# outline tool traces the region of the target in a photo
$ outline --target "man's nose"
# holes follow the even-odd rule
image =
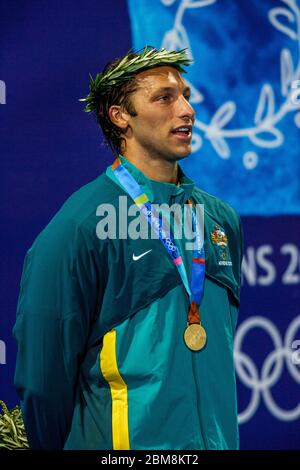
[[[193,122],[194,122],[195,118],[195,111],[188,100],[182,95],[179,100],[179,117],[183,118],[187,118]]]

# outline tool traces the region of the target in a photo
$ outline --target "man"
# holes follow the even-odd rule
[[[174,52],[145,48],[142,52],[129,54],[111,64],[91,82],[85,111],[94,111],[106,138],[117,154],[116,160],[102,175],[73,194],[36,240],[26,256],[22,278],[16,325],[14,331],[18,344],[18,352],[15,382],[22,401],[22,407],[29,443],[33,449],[238,449],[237,403],[233,355],[233,339],[238,313],[242,248],[239,218],[233,209],[223,202],[199,189],[182,171],[177,162],[190,154],[195,113],[189,102],[190,91],[181,74],[189,62],[184,51]],[[154,205],[193,206],[190,222],[197,237],[192,249],[187,249],[186,236],[174,238],[175,227],[187,223],[175,217],[166,225],[163,216],[156,217]],[[128,235],[134,222],[132,207],[140,214],[139,224],[147,223],[140,237]],[[196,204],[204,204],[204,234],[195,216]],[[115,213],[123,220],[115,234]]]

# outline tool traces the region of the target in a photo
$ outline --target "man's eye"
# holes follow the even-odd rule
[[[169,101],[167,100],[171,97],[168,95],[164,95],[159,97],[158,96],[158,101]]]
[[[190,99],[190,94],[186,95],[184,95],[184,97],[189,103]]]

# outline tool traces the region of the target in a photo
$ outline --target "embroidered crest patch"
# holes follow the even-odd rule
[[[219,259],[218,264],[218,265],[223,266],[232,266],[232,261],[231,263],[228,248],[228,239],[226,234],[224,230],[218,226],[216,225],[210,235],[211,240],[214,245],[216,246]]]
[[[226,247],[228,244],[228,240],[226,235],[224,231],[222,230],[217,226],[215,226],[215,230],[211,232],[211,237],[212,243],[216,244],[217,246]]]

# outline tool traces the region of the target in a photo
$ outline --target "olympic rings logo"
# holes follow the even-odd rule
[[[292,356],[296,353],[291,348],[292,343],[299,344],[299,341],[294,341],[297,331],[300,327],[300,316],[295,317],[287,329],[283,342],[279,331],[275,325],[266,317],[255,316],[248,319],[241,324],[237,330],[235,338],[234,349],[234,357],[237,376],[242,383],[248,388],[252,390],[252,393],[249,404],[246,409],[239,414],[238,418],[240,424],[247,422],[253,417],[259,406],[261,398],[271,414],[278,419],[284,421],[292,421],[300,418],[300,402],[293,410],[284,410],[278,406],[271,393],[271,388],[278,382],[283,370],[285,364],[294,381],[300,384],[300,368],[296,365],[300,363],[292,360]],[[242,345],[246,334],[253,328],[261,328],[270,336],[274,345],[274,350],[266,357],[259,373],[257,366],[251,358],[242,351]]]
[[[165,243],[170,251],[174,252],[176,249],[176,247],[175,247],[173,242],[169,239],[171,238],[167,238],[166,240],[165,238]]]

